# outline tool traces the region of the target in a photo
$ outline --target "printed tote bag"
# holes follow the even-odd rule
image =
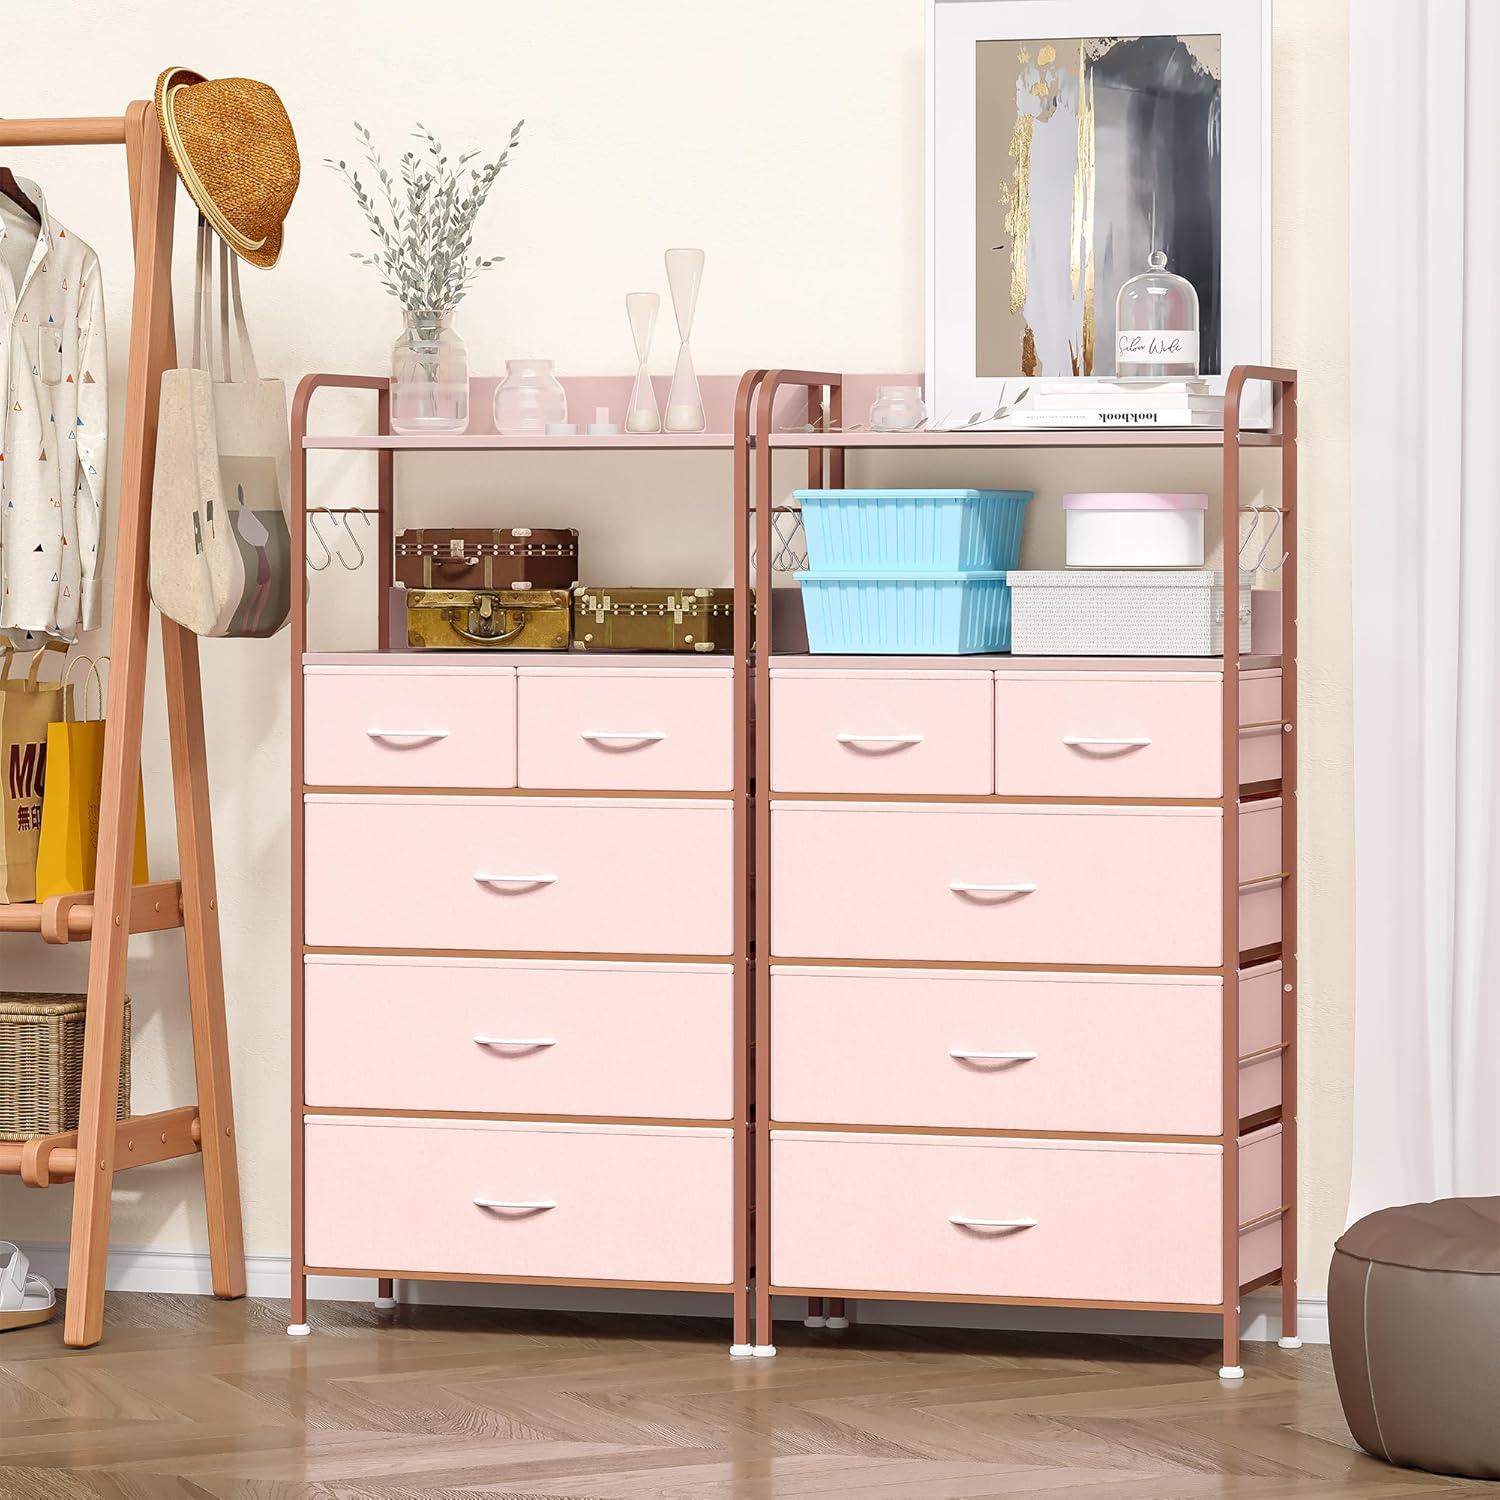
[[[39,682],[41,664],[49,651],[67,652],[67,644],[53,641],[43,646],[33,657],[25,680],[11,679],[14,651],[6,647],[0,667],[0,791],[0,809],[5,823],[0,833],[0,903],[23,903],[35,900],[35,876],[46,782],[49,723],[64,716],[71,695],[65,684]]]
[[[196,264],[191,367],[166,371],[162,380],[151,526],[150,583],[152,598],[162,613],[199,635],[265,637],[279,632],[289,616],[291,575],[287,501],[291,476],[286,390],[280,380],[259,378],[245,322],[239,286],[238,258],[220,241],[218,276],[212,274],[212,235],[200,218]]]

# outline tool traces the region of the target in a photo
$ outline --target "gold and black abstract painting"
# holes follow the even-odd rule
[[[1218,35],[1166,35],[980,41],[976,52],[976,373],[982,376],[1113,375],[1115,302],[1121,284],[1144,271],[1153,248],[1166,252],[1169,269],[1193,283],[1200,303],[1200,369],[1210,375],[1221,369],[1221,250],[1222,44]]]

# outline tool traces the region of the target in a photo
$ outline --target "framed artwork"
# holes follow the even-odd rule
[[[1115,376],[1115,306],[1120,286],[1147,269],[1152,252],[1165,253],[1168,269],[1192,282],[1199,299],[1199,371],[1219,386],[1231,365],[1268,359],[1270,322],[1270,0],[928,0],[927,405],[935,425],[950,426],[997,412],[1036,379]]]

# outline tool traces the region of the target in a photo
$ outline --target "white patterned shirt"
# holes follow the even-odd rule
[[[0,628],[19,641],[32,634],[73,639],[79,630],[97,627],[100,607],[100,554],[107,448],[107,367],[103,296],[98,261],[94,251],[48,215],[42,192],[32,181],[17,180],[41,211],[41,226],[0,194],[0,473]]]

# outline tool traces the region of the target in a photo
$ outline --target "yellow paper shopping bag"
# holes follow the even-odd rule
[[[87,719],[88,683],[95,682],[102,716],[104,699],[100,669],[107,656],[96,661],[80,656],[89,666],[82,693],[84,718],[69,717],[65,698],[62,720],[50,723],[47,730],[47,776],[36,865],[36,901],[44,901],[51,896],[93,890],[99,834],[101,788],[105,732],[104,718]],[[144,884],[148,881],[144,803],[138,789],[135,835],[133,884]]]
[[[50,722],[66,712],[68,689],[62,682],[42,682],[38,676],[45,656],[54,651],[67,652],[66,644],[51,641],[35,652],[25,679],[12,679],[11,673],[15,652],[7,645],[0,660],[0,825],[0,903],[27,903],[35,899],[35,872],[46,778],[47,732]]]

